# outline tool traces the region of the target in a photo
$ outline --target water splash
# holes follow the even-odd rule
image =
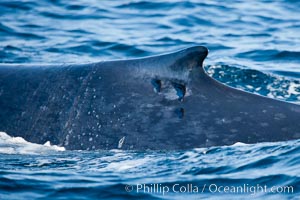
[[[43,145],[32,143],[25,140],[21,137],[12,137],[8,135],[8,134],[4,132],[0,132],[0,153],[5,154],[39,154],[52,152],[61,151],[65,151],[65,148],[54,145],[51,145],[49,141],[47,142]]]

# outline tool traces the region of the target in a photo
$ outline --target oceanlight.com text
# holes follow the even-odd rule
[[[258,193],[262,193],[279,194],[277,193],[294,194],[294,186],[272,186],[256,184],[256,185],[245,184],[237,185],[229,185],[213,184],[215,183],[209,184],[197,185],[192,183],[188,184],[181,184],[177,183],[171,184],[162,184],[156,183],[154,184],[134,184],[125,186],[125,191],[130,192],[149,194],[166,195],[169,193],[188,194],[204,193],[221,194],[245,194],[254,195]]]

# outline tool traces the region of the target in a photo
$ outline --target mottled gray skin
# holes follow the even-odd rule
[[[98,63],[81,65],[40,66],[18,65],[0,65],[0,131],[4,131],[13,136],[20,136],[29,141],[42,144],[49,140],[52,144],[62,145],[68,149],[133,149],[137,150],[154,149],[164,150],[177,149],[186,149],[219,145],[229,145],[239,142],[250,143],[280,141],[300,138],[300,106],[240,91],[226,86],[209,77],[202,68],[202,63],[208,52],[205,47],[197,46],[169,54],[139,59],[102,62]]]

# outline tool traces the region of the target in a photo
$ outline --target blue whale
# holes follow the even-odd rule
[[[250,143],[282,141],[300,138],[300,105],[285,102],[245,92],[223,85],[206,74],[202,66],[208,52],[207,48],[202,46],[196,46],[171,53],[138,59],[110,61],[78,65],[46,65],[0,64],[0,131],[4,131],[13,136],[20,136],[29,141],[42,144],[49,140],[53,144],[63,146],[67,149],[85,150],[102,149],[165,150],[185,149],[223,145],[231,145],[237,142]]]

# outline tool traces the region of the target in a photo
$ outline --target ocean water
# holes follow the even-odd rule
[[[242,90],[298,104],[300,99],[300,2],[292,0],[282,1],[207,1],[148,1],[46,0],[39,1],[29,0],[0,0],[0,63],[83,63],[107,60],[141,57],[169,52],[195,45],[203,45],[209,47],[210,53],[204,64],[208,74],[226,84]],[[257,199],[300,199],[300,140],[272,143],[246,144],[238,143],[234,145],[177,151],[68,151],[63,148],[47,143],[43,145],[30,143],[21,138],[14,138],[0,131],[0,200],[31,199],[242,199],[246,198]]]

